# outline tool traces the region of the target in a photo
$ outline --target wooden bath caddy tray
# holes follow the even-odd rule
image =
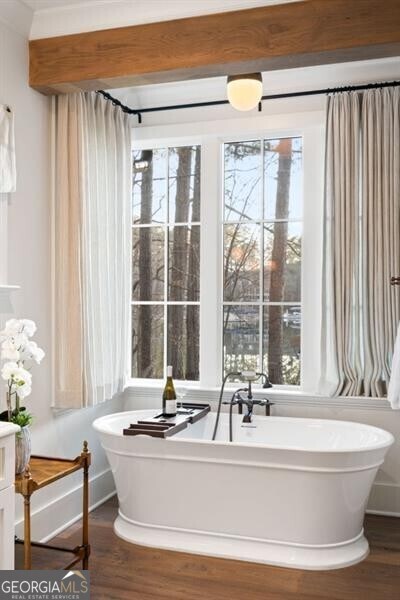
[[[136,423],[132,424],[123,430],[123,434],[132,436],[141,435],[147,435],[152,437],[163,438],[172,436],[186,428],[190,424],[197,422],[207,414],[210,410],[210,404],[194,403],[182,403],[176,416],[168,418],[163,416],[162,413],[148,420],[140,420]],[[184,410],[180,414],[180,408]]]

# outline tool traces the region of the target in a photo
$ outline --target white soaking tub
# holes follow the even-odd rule
[[[363,519],[368,498],[376,473],[393,441],[393,435],[383,430],[358,423],[328,420],[253,416],[253,423],[243,425],[241,415],[234,415],[233,442],[228,442],[228,415],[222,413],[216,442],[210,441],[216,416],[212,413],[171,438],[159,439],[146,436],[123,436],[122,429],[137,420],[150,418],[157,413],[157,409],[119,413],[99,418],[94,422],[112,469],[119,501],[119,515],[115,522],[115,533],[125,540],[140,545],[304,569],[330,569],[344,567],[361,561],[368,553],[368,544],[363,532]]]

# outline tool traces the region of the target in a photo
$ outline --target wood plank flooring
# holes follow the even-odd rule
[[[333,571],[317,572],[288,569],[144,548],[126,543],[115,536],[112,527],[117,511],[117,502],[114,498],[93,512],[90,517],[90,532],[92,547],[92,555],[90,561],[92,600],[400,600],[400,519],[369,515],[366,519],[366,531],[371,547],[369,558],[356,566]],[[33,569],[60,568],[70,556],[39,549],[33,549]],[[75,524],[52,541],[65,545],[79,544],[79,525]],[[21,568],[22,558],[19,548],[16,568]]]

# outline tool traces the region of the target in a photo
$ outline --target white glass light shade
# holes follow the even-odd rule
[[[229,76],[227,82],[227,93],[230,104],[236,109],[240,111],[247,111],[256,107],[262,98],[263,89],[261,73],[254,73],[250,74]]]

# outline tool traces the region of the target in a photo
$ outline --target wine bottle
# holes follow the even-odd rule
[[[163,394],[163,405],[162,403],[163,415],[166,417],[171,417],[176,416],[177,412],[176,394],[172,377],[172,366],[167,366],[167,378]]]

